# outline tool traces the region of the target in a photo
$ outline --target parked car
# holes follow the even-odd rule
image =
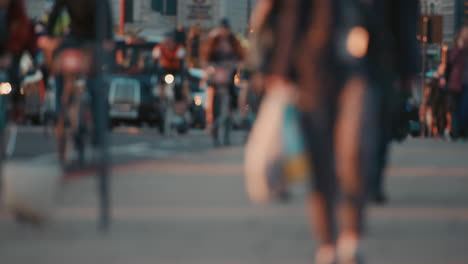
[[[147,76],[134,76],[116,75],[109,78],[109,112],[111,121],[114,126],[121,122],[124,122],[139,125],[146,123],[152,126],[155,126],[161,123],[162,118],[161,111],[158,99],[153,92],[153,81]]]
[[[162,121],[161,108],[155,88],[157,83],[156,66],[151,57],[151,52],[156,43],[151,43],[147,42],[135,44],[127,44],[124,42],[117,42],[114,55],[116,59],[112,69],[112,74],[108,77],[109,87],[108,93],[109,109],[109,113],[112,125],[116,125],[122,122],[130,123],[139,125],[146,123],[152,126],[161,125]]]

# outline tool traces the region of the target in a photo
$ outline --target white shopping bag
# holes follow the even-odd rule
[[[3,173],[3,199],[6,209],[13,214],[20,214],[28,218],[39,222],[43,222],[49,220],[52,214],[56,202],[57,192],[59,188],[61,173],[58,167],[51,166],[37,165],[37,166],[29,164],[17,162],[7,162],[4,167]]]
[[[295,183],[304,181],[309,174],[311,169],[310,160],[305,150],[305,141],[299,125],[299,112],[295,106],[294,87],[288,87],[286,84],[285,87],[272,87],[263,100],[258,113],[257,118],[252,128],[245,150],[245,158],[244,165],[246,189],[250,200],[256,203],[265,203],[278,196],[290,186]]]
[[[275,196],[275,192],[283,185],[282,181],[284,160],[283,152],[284,148],[283,133],[284,118],[285,110],[293,101],[292,88],[278,87],[270,90],[263,99],[262,103],[258,112],[257,119],[252,128],[245,150],[245,158],[244,165],[246,190],[250,200],[256,203],[263,203],[268,201]]]

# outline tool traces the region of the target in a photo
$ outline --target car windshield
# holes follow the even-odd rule
[[[133,44],[129,45],[122,43],[118,43],[114,55],[114,73],[133,74],[148,74],[153,73],[156,65],[151,55],[152,53],[152,49],[155,44],[151,43],[139,44]]]

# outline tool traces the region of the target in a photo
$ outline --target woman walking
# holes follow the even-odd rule
[[[313,160],[314,170],[310,180],[310,194],[308,200],[308,208],[310,219],[318,245],[314,264],[353,264],[362,263],[360,244],[363,228],[364,211],[369,179],[376,169],[376,157],[378,136],[380,132],[377,128],[377,99],[376,92],[381,84],[375,80],[377,75],[375,68],[381,67],[383,72],[387,66],[400,64],[390,56],[380,56],[381,52],[387,55],[391,52],[404,52],[396,47],[384,47],[381,43],[387,43],[384,27],[378,32],[372,25],[391,25],[394,18],[397,27],[405,23],[408,29],[416,28],[416,22],[407,17],[417,18],[417,1],[396,0],[392,1],[323,0],[262,0],[252,21],[256,38],[254,51],[258,68],[265,76],[265,86],[269,89],[294,89],[299,95],[296,103],[302,113],[301,126],[306,139],[306,147]],[[406,66],[399,69],[402,79],[412,64],[400,63]],[[405,32],[402,43],[416,38]],[[399,18],[390,16],[395,9],[401,12]],[[371,14],[388,14],[388,20]]]

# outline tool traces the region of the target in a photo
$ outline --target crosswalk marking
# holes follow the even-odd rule
[[[152,147],[150,143],[141,142],[137,143],[124,145],[112,146],[110,149],[111,156],[124,156],[126,155],[143,158],[164,158],[182,152],[176,150],[156,148]],[[30,162],[37,164],[44,164],[56,163],[58,160],[58,156],[56,152],[40,155],[31,159]]]

